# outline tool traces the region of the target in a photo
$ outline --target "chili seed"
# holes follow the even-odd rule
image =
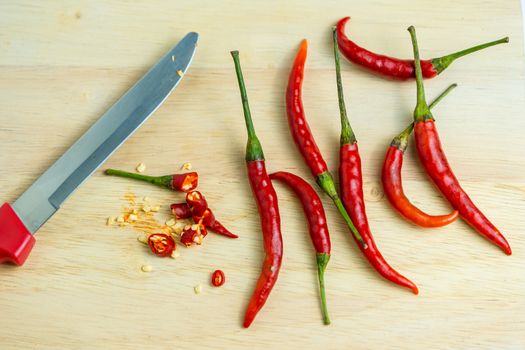
[[[144,244],[148,244],[148,236],[144,234],[142,234],[137,236],[137,241],[139,241],[139,242]]]
[[[200,284],[194,287],[194,293],[196,294],[200,294],[202,291],[202,285]]]
[[[151,272],[153,270],[152,266],[148,264],[149,265],[143,265],[141,268],[142,271],[145,272]]]
[[[143,163],[141,163],[137,165],[136,170],[139,173],[141,173],[145,171],[146,169],[146,165]]]

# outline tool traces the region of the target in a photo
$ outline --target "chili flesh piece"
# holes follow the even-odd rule
[[[287,172],[277,172],[269,175],[271,179],[279,181],[285,184],[294,191],[301,203],[308,222],[310,237],[312,241],[316,254],[321,302],[322,311],[324,324],[328,325],[331,323],[328,312],[326,297],[324,275],[327,265],[330,259],[331,247],[330,237],[323,205],[321,200],[315,190],[304,180],[298,176]]]
[[[449,164],[441,145],[440,139],[435,125],[434,118],[426,102],[423,81],[416,35],[414,27],[412,25],[409,29],[412,40],[415,61],[417,92],[417,104],[414,111],[414,128],[417,153],[422,164],[427,173],[445,197],[450,203],[468,223],[482,235],[498,247],[506,254],[511,256],[512,252],[510,246],[505,238],[501,233],[474,204],[466,192],[462,189]]]
[[[207,234],[207,231],[205,226],[201,224],[194,224],[192,225],[187,225],[182,231],[180,239],[181,243],[188,247],[194,244],[201,245],[203,241]]]
[[[219,270],[215,270],[212,275],[211,280],[212,285],[216,287],[220,287],[221,286],[225,283],[225,275],[223,271]]]
[[[170,207],[172,213],[178,221],[179,220],[189,218],[192,216],[191,210],[187,203],[172,203]]]
[[[333,40],[334,56],[336,71],[336,77],[340,115],[341,128],[340,145],[340,161],[339,170],[341,197],[344,205],[351,219],[355,224],[358,231],[369,249],[364,249],[357,241],[359,248],[372,266],[381,276],[390,281],[403,287],[410,289],[414,294],[418,294],[418,289],[416,285],[408,279],[399,273],[389,265],[377,247],[372,234],[368,221],[365,205],[363,191],[362,169],[360,156],[356,136],[351,126],[347,115],[341,76],[339,53],[337,41],[337,32],[333,29]]]
[[[170,256],[176,248],[175,242],[173,238],[166,234],[162,234],[153,234],[148,237],[148,245],[153,253],[158,256],[162,257],[166,257]]]
[[[400,59],[375,53],[361,47],[356,44],[345,35],[345,26],[351,17],[344,17],[337,23],[338,42],[341,52],[348,60],[358,65],[379,75],[395,80],[406,80],[415,78],[414,64],[414,60],[408,59]],[[441,57],[428,60],[421,60],[422,74],[423,78],[433,78],[439,74],[444,70],[454,61],[459,58],[474,52],[496,45],[509,42],[509,38],[507,37],[501,39],[482,44]]]
[[[232,233],[217,220],[209,207],[207,202],[204,196],[198,191],[190,191],[186,196],[186,200],[189,207],[191,211],[191,215],[195,223],[202,223],[214,232],[221,235],[225,236],[229,238],[238,238],[238,236]]]
[[[258,208],[263,236],[265,255],[260,275],[246,310],[243,325],[246,329],[251,325],[258,313],[266,302],[278,278],[282,260],[283,247],[280,218],[277,195],[266,171],[264,154],[261,145],[254,128],[244,81],[240,64],[238,51],[232,51],[231,54],[233,58],[242,102],[245,121],[248,134],[248,138],[245,157],[249,182]]]

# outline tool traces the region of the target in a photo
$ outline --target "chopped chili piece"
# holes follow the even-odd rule
[[[171,255],[176,248],[175,242],[173,238],[166,234],[153,234],[148,237],[148,244],[152,252],[156,255],[162,257],[167,257]]]
[[[212,275],[211,280],[213,286],[218,287],[222,286],[225,282],[225,276],[224,272],[220,270],[215,270]]]
[[[193,190],[197,187],[198,183],[198,174],[195,172],[190,172],[181,174],[177,174],[161,176],[151,176],[134,173],[113,169],[107,169],[105,173],[108,175],[111,175],[135,179],[141,181],[148,182],[158,186],[167,188],[178,191],[188,192]]]
[[[409,29],[412,40],[415,64],[417,91],[417,104],[414,111],[414,126],[416,149],[420,160],[427,173],[442,193],[450,203],[468,223],[482,235],[498,247],[506,254],[511,256],[512,252],[508,242],[502,234],[486,217],[475,205],[467,194],[461,187],[449,164],[444,151],[441,146],[439,135],[437,131],[434,118],[426,102],[421,65],[415,30],[412,25]]]
[[[193,225],[187,225],[183,230],[180,239],[181,243],[188,247],[194,244],[201,245],[203,241],[207,234],[207,231],[205,226],[201,224],[195,224]]]
[[[173,215],[175,216],[177,220],[185,219],[191,217],[192,215],[190,208],[187,203],[172,203],[170,207]]]
[[[208,204],[204,196],[198,191],[190,191],[186,196],[186,200],[189,208],[190,208],[194,222],[197,223],[203,223],[206,227],[210,229],[214,232],[221,235],[231,238],[238,238],[238,236],[232,233],[221,224],[215,217],[212,211],[208,208]]]
[[[186,201],[191,210],[192,214],[195,215],[202,216],[205,210],[208,209],[208,204],[206,200],[202,194],[198,191],[191,191],[186,194]]]

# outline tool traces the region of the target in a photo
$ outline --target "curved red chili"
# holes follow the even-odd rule
[[[356,138],[347,116],[340,70],[339,52],[337,42],[337,33],[334,29],[333,34],[334,54],[336,70],[336,76],[340,114],[341,127],[340,148],[340,159],[339,172],[341,195],[342,201],[357,229],[368,247],[368,249],[363,249],[361,245],[357,244],[369,262],[380,275],[386,279],[401,286],[411,289],[414,294],[418,294],[418,289],[416,285],[391,267],[386,261],[377,247],[370,229],[367,217],[364,199],[361,161]]]
[[[266,171],[263,151],[259,140],[256,135],[249,107],[247,95],[239,59],[239,51],[232,51],[231,54],[233,58],[242,101],[245,121],[248,134],[248,139],[246,151],[246,161],[250,185],[256,201],[260,217],[264,243],[265,255],[261,273],[247,308],[243,324],[245,328],[250,326],[259,311],[264,305],[278,277],[282,260],[283,247],[280,223],[280,217],[276,192]]]
[[[307,41],[305,38],[301,43],[292,67],[289,78],[286,95],[286,105],[289,127],[294,140],[305,161],[318,184],[323,190],[332,200],[345,221],[352,234],[359,243],[366,249],[366,245],[353,223],[345,209],[337,192],[333,178],[329,171],[306,120],[302,100],[302,86],[304,75],[304,69],[307,53]]]
[[[482,235],[499,247],[508,255],[512,254],[511,248],[505,238],[500,232],[485,216],[474,204],[467,194],[461,187],[450,166],[441,145],[438,133],[435,125],[433,116],[426,102],[419,56],[418,46],[414,27],[410,26],[409,30],[411,35],[415,60],[417,89],[417,104],[414,113],[414,124],[416,147],[419,158],[427,173],[450,203],[468,223]]]
[[[176,248],[175,242],[173,238],[166,234],[153,234],[148,237],[148,244],[152,252],[156,255],[162,257],[167,257],[171,255]]]
[[[198,174],[194,172],[161,176],[151,176],[134,173],[113,169],[107,169],[105,173],[108,175],[111,175],[135,179],[141,181],[148,182],[158,186],[168,188],[173,190],[186,192],[194,190],[198,184]]]
[[[458,218],[459,214],[457,210],[445,215],[430,215],[424,212],[411,203],[404,193],[402,183],[401,171],[403,162],[403,156],[408,144],[408,139],[413,129],[413,123],[411,123],[404,131],[394,138],[386,154],[382,170],[382,182],[385,195],[394,208],[404,217],[413,223],[422,227],[439,227],[447,225],[453,222]],[[434,106],[458,84],[452,84],[439,96],[433,101],[429,107],[430,109]]]
[[[349,39],[344,32],[346,24],[351,17],[344,17],[337,23],[338,41],[341,52],[347,59],[379,75],[396,80],[405,80],[414,78],[414,61],[410,59],[400,59],[374,53],[359,46]],[[507,37],[501,39],[476,46],[437,58],[421,61],[422,73],[424,78],[432,78],[438,75],[449,66],[452,62],[461,57],[488,47],[509,42],[509,38]]]
[[[309,225],[309,233],[316,252],[320,290],[321,302],[324,323],[327,325],[330,324],[330,320],[327,307],[324,280],[324,273],[330,258],[331,246],[329,233],[325,213],[322,202],[315,190],[304,180],[298,176],[287,172],[277,172],[269,175],[271,179],[281,181],[290,187],[298,197],[302,204],[304,212],[307,218]]]

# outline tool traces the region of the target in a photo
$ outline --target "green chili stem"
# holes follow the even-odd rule
[[[394,146],[404,152],[406,150],[408,143],[408,139],[414,127],[413,123],[409,123],[411,124],[392,140],[391,146]],[[453,83],[446,89],[429,105],[429,109],[432,109],[436,105],[452,90],[457,87],[457,83]]]
[[[259,140],[255,132],[251,115],[245,84],[239,58],[239,51],[231,51],[231,55],[234,61],[237,78],[241,96],[245,121],[248,134],[248,139],[246,151],[246,160],[249,161],[260,160],[264,160],[264,154]]]
[[[323,190],[332,200],[345,221],[348,227],[355,238],[364,249],[368,248],[362,237],[355,227],[346,210],[336,190],[335,184],[332,175],[327,171],[326,171],[319,175],[318,175],[316,180],[318,184]]]
[[[439,96],[434,99],[429,106],[429,109],[432,109],[436,105],[455,88],[458,86],[457,83],[453,83],[444,90]]]
[[[151,176],[134,173],[113,169],[108,169],[104,172],[108,175],[112,175],[115,176],[135,179],[141,181],[147,182],[163,187],[171,188],[171,182],[173,177],[172,175],[160,176]]]
[[[432,60],[432,64],[435,70],[439,73],[445,69],[454,61],[459,58],[469,54],[486,48],[504,43],[509,43],[509,37],[504,37],[504,38],[479,45],[459,51],[448,55],[433,59]]]
[[[415,29],[412,25],[408,29],[409,33],[410,32],[412,43],[414,55],[414,63],[416,75],[417,93],[417,104],[414,111],[414,121],[418,121],[433,120],[433,117],[427,104],[425,96],[424,86],[418,46]]]
[[[329,325],[331,322],[329,316],[326,299],[325,285],[324,276],[325,271],[330,258],[330,254],[322,253],[318,253],[317,256],[318,275],[320,292],[321,304],[323,319],[325,325]]]
[[[337,38],[337,32],[335,26],[333,29],[333,41],[334,53],[336,72],[336,77],[338,94],[338,98],[340,114],[341,126],[340,145],[357,143],[357,141],[348,119],[345,105],[340,66],[340,58],[338,45]]]

